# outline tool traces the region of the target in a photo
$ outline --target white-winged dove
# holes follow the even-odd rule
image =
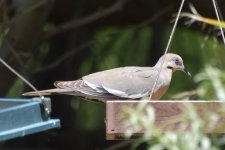
[[[168,53],[160,58],[154,67],[122,67],[103,71],[90,74],[85,76],[80,79],[73,81],[56,81],[54,84],[56,88],[47,90],[39,91],[39,95],[37,92],[30,92],[22,94],[28,96],[46,95],[57,94],[63,94],[83,97],[83,98],[87,99],[96,100],[102,102],[107,100],[120,99],[140,99],[149,96],[153,88],[154,83],[157,77],[158,72],[164,59],[164,62],[161,72],[152,95],[152,100],[159,100],[164,94],[167,90],[170,84],[173,72],[179,70],[185,72],[190,75],[186,70],[184,66],[182,58],[178,54]]]

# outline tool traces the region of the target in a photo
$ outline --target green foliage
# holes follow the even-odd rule
[[[96,40],[92,50],[93,50],[93,54],[96,61],[99,65],[98,70],[109,69],[115,67],[123,66],[128,65],[144,65],[148,60],[150,44],[149,44],[151,40],[151,29],[147,27],[140,30],[130,29],[105,29],[96,34]]]
[[[9,29],[3,29],[0,25],[0,47],[2,47],[2,45],[5,39],[6,34],[8,33]]]
[[[225,55],[225,48],[223,44],[216,40],[216,38],[211,36],[200,33],[196,31],[191,31],[193,30],[179,28],[176,32],[171,47],[171,52],[177,53],[177,54],[181,55],[183,59],[185,64],[190,72],[191,72],[192,76],[194,76],[199,73],[203,70],[205,66],[210,65],[217,67],[221,69],[225,68],[225,59],[223,58]],[[173,76],[172,82],[170,87],[165,97],[165,99],[170,99],[172,98],[179,93],[183,91],[192,90],[197,88],[199,83],[195,82],[193,78],[188,78],[185,74],[181,73],[175,73]],[[167,39],[169,35],[169,30],[165,30],[167,31],[165,37],[165,44],[167,41]],[[209,99],[213,97],[207,97],[209,98],[204,98]]]
[[[197,74],[196,75],[193,79],[197,85],[196,89],[189,91],[182,92],[174,95],[173,98],[178,99],[192,99],[193,95],[196,101],[197,99],[204,100],[224,100],[225,98],[225,71],[218,68],[219,67],[214,67],[210,65],[206,65],[202,71]]]
[[[196,107],[190,103],[184,103],[182,110],[182,114],[174,116],[167,121],[164,121],[160,128],[155,124],[155,113],[154,109],[151,105],[147,105],[143,102],[138,104],[137,108],[131,108],[128,106],[124,108],[124,112],[123,116],[127,116],[124,122],[125,129],[127,130],[125,136],[129,138],[133,133],[142,131],[144,134],[141,138],[135,141],[132,148],[135,149],[142,143],[148,143],[148,150],[221,150],[223,149],[222,145],[225,145],[225,140],[224,136],[215,135],[212,137],[205,133],[204,129],[212,130],[216,129],[220,129],[224,130],[224,124],[216,125],[223,117],[225,114],[225,105],[221,103],[221,107],[215,112],[207,108],[207,107],[201,110],[201,117],[199,114]],[[176,132],[174,132],[167,127],[173,124],[176,124]]]
[[[36,57],[30,57],[30,60],[29,58],[26,64],[25,69],[26,70],[31,70],[35,72],[36,71],[43,68],[43,62],[45,59],[49,51],[50,47],[49,42],[45,41],[43,41],[40,45],[37,52],[36,50],[34,53],[34,56]]]
[[[215,99],[224,100],[225,98],[225,71],[223,70],[221,70],[215,67],[209,65],[205,67],[203,71],[195,76],[195,81],[200,83],[197,89],[199,97],[203,99]]]
[[[43,42],[40,44],[39,51],[35,52],[35,57],[30,57],[30,58],[26,63],[24,67],[24,69],[22,75],[26,76],[26,72],[31,73],[26,70],[30,70],[35,71],[37,70],[42,68],[43,66],[43,64],[42,63],[48,53],[49,49],[49,43],[47,42]],[[7,94],[7,97],[12,97],[17,96],[15,97],[21,96],[22,91],[23,87],[25,84],[21,79],[17,78],[14,83],[11,87]],[[35,67],[35,70],[34,69]]]
[[[53,30],[55,27],[55,25],[53,23],[49,22],[45,24],[43,28],[43,31],[46,32]]]
[[[97,130],[101,128],[104,128],[104,123],[103,125],[104,119],[104,115],[105,109],[104,111],[104,106],[103,104],[101,105],[97,103],[90,102],[76,98],[72,103],[73,108],[76,110],[76,121],[80,128],[80,129],[84,130],[88,130],[92,131]]]
[[[6,97],[12,97],[20,95],[22,91],[21,92],[22,88],[20,88],[24,85],[23,81],[20,79],[16,79],[16,80],[13,85],[12,85],[10,89],[6,95]]]

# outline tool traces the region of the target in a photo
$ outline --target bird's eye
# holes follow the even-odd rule
[[[175,64],[181,66],[182,64],[182,62],[178,59],[176,57],[175,61]]]

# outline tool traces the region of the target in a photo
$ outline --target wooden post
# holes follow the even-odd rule
[[[197,109],[197,110],[200,115],[204,113],[205,110],[208,110],[216,112],[223,102],[224,101],[164,101],[160,100],[162,101],[149,101],[148,100],[147,105],[151,105],[155,110],[155,118],[156,118],[155,122],[158,127],[162,126],[163,123],[167,121],[173,117],[182,113],[183,106],[188,103],[192,103]],[[124,120],[120,117],[124,106],[130,106],[135,108],[136,107],[138,103],[143,102],[141,101],[117,101],[113,100],[111,101],[107,101],[106,104],[106,139],[109,140],[122,139],[125,132],[125,130],[123,126],[123,122]],[[225,130],[219,130],[215,127],[216,128],[212,130],[206,129],[205,130],[206,133],[225,133]],[[170,124],[167,129],[169,129],[175,131],[178,124]],[[225,124],[225,116],[220,117],[222,118],[216,126],[219,124]],[[139,133],[134,133],[133,138],[137,137],[143,134],[143,132],[137,132]]]

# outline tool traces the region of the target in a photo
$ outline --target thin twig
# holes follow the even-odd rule
[[[89,24],[95,21],[105,17],[111,15],[116,12],[120,10],[121,10],[124,5],[128,0],[118,0],[118,2],[110,7],[96,12],[85,18],[78,20],[73,20],[57,27],[51,31],[47,32],[44,36],[44,38],[50,38],[59,34],[61,34],[69,31],[70,30],[78,28]]]
[[[8,17],[7,16],[7,10],[6,6],[7,8],[5,0],[0,0],[0,22],[1,20],[0,25],[2,27],[1,30],[3,31],[5,27],[5,25],[7,22]]]
[[[2,6],[3,4],[3,27],[4,29],[6,24],[7,26],[9,19],[7,12],[7,4],[5,0],[2,0],[3,2]]]
[[[73,56],[85,48],[89,47],[94,41],[90,41],[85,43],[84,43],[77,48],[75,49],[70,50],[69,52],[58,58],[53,62],[49,64],[43,68],[39,69],[34,71],[34,73],[46,71],[52,69],[56,67],[69,58]],[[169,7],[168,9],[163,9],[163,10],[158,12],[157,14],[152,17],[143,22],[142,22],[139,24],[135,25],[131,27],[128,28],[130,28],[137,29],[147,25],[158,19],[158,18],[169,11]],[[113,35],[121,33],[120,31],[117,31],[115,32],[109,35]]]
[[[35,70],[33,73],[41,72],[53,69],[54,68],[61,64],[62,62],[75,55],[83,49],[89,47],[93,42],[94,41],[90,41],[88,42],[87,42],[79,46],[78,48],[69,50],[69,51],[60,57],[55,60],[57,61],[54,61],[43,68]]]
[[[156,12],[154,16],[152,16],[148,19],[140,23],[133,27],[131,27],[136,29],[137,28],[142,28],[144,26],[148,25],[152,23],[159,18],[170,11],[172,7],[170,6],[165,8],[164,8]]]
[[[23,61],[20,57],[18,53],[11,45],[7,39],[6,38],[5,42],[9,50],[13,55],[17,61],[20,65],[20,66],[24,66],[24,62]]]
[[[10,25],[15,22],[15,20],[21,16],[33,11],[37,9],[47,3],[47,0],[42,0],[38,2],[32,5],[32,6],[25,10],[21,12],[18,12],[16,16],[10,20],[9,25]]]

